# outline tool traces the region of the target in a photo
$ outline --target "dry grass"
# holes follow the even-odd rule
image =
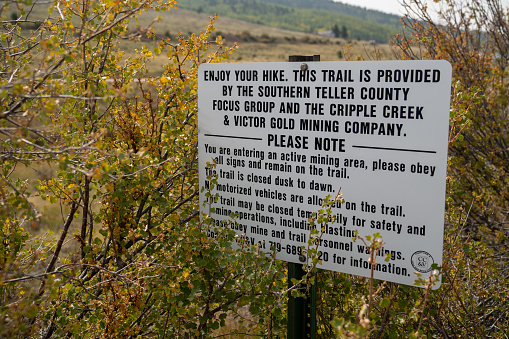
[[[374,45],[367,41],[347,40],[339,38],[330,38],[308,33],[298,32],[260,25],[222,16],[220,14],[215,24],[216,34],[222,36],[230,47],[236,42],[239,48],[234,54],[230,61],[235,62],[286,62],[289,55],[320,55],[322,61],[334,61],[345,60],[345,55],[350,55],[353,60],[387,60],[395,58],[388,44],[380,44]],[[210,15],[184,9],[179,8],[164,12],[151,11],[143,13],[137,19],[130,22],[130,29],[132,33],[152,25],[158,37],[162,38],[168,36],[172,37],[172,41],[176,41],[175,37],[179,34],[186,36],[203,31],[209,23]],[[155,42],[147,39],[140,41],[123,40],[118,47],[125,52],[126,57],[133,56],[135,49],[140,49],[144,44],[150,51],[156,46]],[[168,59],[164,53],[155,57],[150,66],[149,75],[156,76],[161,74],[164,65],[168,63]],[[45,18],[47,14],[47,4],[36,5],[31,14],[31,19]]]
[[[330,38],[317,35],[280,29],[246,22],[226,17],[219,17],[215,23],[216,33],[224,38],[230,47],[236,42],[239,48],[231,57],[230,62],[287,62],[289,55],[320,55],[322,61],[336,61],[345,60],[345,56],[350,55],[350,59],[361,60],[384,60],[395,59],[389,44],[379,44],[375,45],[369,42],[356,40],[350,41],[339,38]],[[154,29],[157,35],[163,37],[169,35],[174,40],[179,33],[185,36],[203,31],[209,22],[209,15],[182,9],[176,9],[169,12],[155,12],[143,13],[136,23],[131,23],[132,29],[136,29],[136,25],[144,28],[154,22]],[[120,47],[125,51],[127,56],[136,48],[140,49],[144,45],[150,49],[155,47],[155,43],[150,41],[124,41]],[[164,65],[168,62],[166,55],[160,55],[155,57],[149,70],[149,75],[157,75],[161,73]],[[160,20],[156,22],[153,21],[160,15]]]

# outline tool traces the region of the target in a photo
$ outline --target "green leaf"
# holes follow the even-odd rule
[[[390,303],[390,299],[386,297],[385,298],[384,297],[380,303],[380,306],[383,307],[387,307]]]

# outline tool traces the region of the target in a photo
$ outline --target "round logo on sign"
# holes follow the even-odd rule
[[[431,271],[432,264],[434,263],[433,257],[427,252],[425,251],[416,251],[418,252],[414,252],[411,258],[411,262],[414,269],[421,273],[426,273],[430,271]]]

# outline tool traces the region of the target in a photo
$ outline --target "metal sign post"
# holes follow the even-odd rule
[[[309,289],[309,293],[306,298],[300,297],[293,297],[290,292],[288,302],[288,326],[287,335],[288,339],[315,338],[316,328],[316,287],[314,283]],[[302,264],[288,262],[288,287],[294,286],[291,279],[300,280],[304,277],[306,272],[302,269]],[[289,62],[299,62],[320,61],[320,55],[306,56],[292,55],[294,56],[289,56]]]

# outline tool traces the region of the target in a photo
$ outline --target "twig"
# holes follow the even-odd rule
[[[74,218],[74,215],[77,210],[79,205],[73,201],[71,206],[71,210],[68,215],[62,231],[62,233],[57,243],[53,256],[50,261],[45,271],[45,273],[52,271],[60,253],[63,243],[67,235],[70,226]],[[43,280],[39,288],[38,294],[40,295],[43,293],[45,285],[45,280]]]

